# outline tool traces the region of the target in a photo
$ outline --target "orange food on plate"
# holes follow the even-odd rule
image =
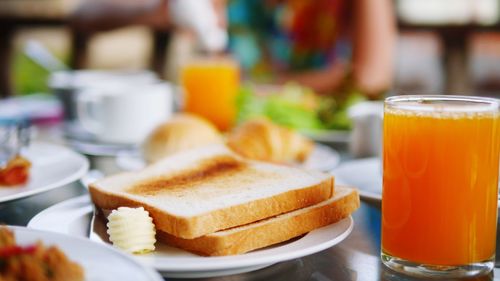
[[[0,227],[0,280],[12,281],[17,280],[44,281],[77,281],[84,280],[84,275],[83,268],[79,265],[69,260],[63,252],[58,248],[54,246],[47,247],[40,242],[32,245],[22,246],[16,244],[14,233],[6,227]]]
[[[31,166],[30,161],[23,157],[18,155],[9,161],[5,167],[0,168],[0,186],[13,186],[25,184],[29,178],[29,170]]]

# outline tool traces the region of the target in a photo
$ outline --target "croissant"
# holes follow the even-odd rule
[[[307,158],[313,147],[313,142],[294,131],[277,125],[266,119],[260,118],[247,121],[232,131],[227,137],[227,145],[235,152],[247,158],[264,161],[281,163],[302,162]]]

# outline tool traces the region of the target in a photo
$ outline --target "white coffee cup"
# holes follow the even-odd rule
[[[123,83],[124,80],[128,83],[153,83],[160,80],[154,72],[147,70],[65,70],[55,72],[50,75],[48,83],[49,86],[56,96],[62,103],[64,111],[64,117],[65,121],[75,121],[77,113],[76,104],[77,96],[81,90],[86,88],[106,86],[115,83]]]
[[[129,144],[140,143],[154,127],[171,116],[174,104],[173,89],[170,84],[166,83],[135,84],[133,85],[125,82],[119,85],[115,84],[82,90],[78,95],[77,100],[77,115],[78,119],[84,128],[95,135],[96,139],[100,141],[114,143],[125,143]]]

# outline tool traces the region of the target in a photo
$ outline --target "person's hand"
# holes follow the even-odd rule
[[[224,50],[226,48],[228,40],[228,36],[226,28],[225,5],[225,0],[169,0],[169,11],[173,22],[179,27],[190,29],[196,36],[202,47],[209,52],[216,52]]]

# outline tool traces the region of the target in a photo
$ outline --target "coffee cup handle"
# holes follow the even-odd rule
[[[78,119],[83,127],[88,131],[94,134],[100,134],[103,130],[102,126],[96,117],[97,114],[99,114],[99,108],[100,95],[84,94],[78,96],[77,109],[77,113]]]

